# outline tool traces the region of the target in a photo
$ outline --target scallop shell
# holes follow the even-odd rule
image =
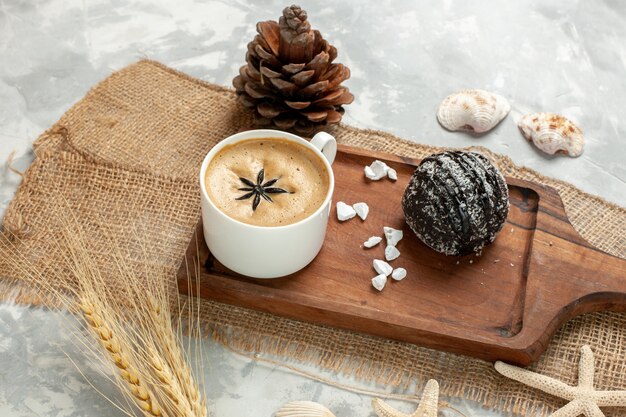
[[[286,404],[279,410],[276,412],[275,417],[336,417],[328,408],[318,403],[309,401],[294,401]]]
[[[500,95],[486,91],[477,89],[468,89],[460,91],[445,98],[440,105],[438,110],[437,117],[440,124],[449,131],[464,131],[476,133],[483,133],[489,131],[499,123],[510,112],[510,105],[506,99]]]
[[[552,155],[556,153],[564,153],[572,157],[578,157],[583,153],[584,143],[584,137],[581,129],[568,119],[563,116],[552,113],[534,113],[523,116],[519,122],[518,126],[523,135],[527,140],[532,141],[537,148],[546,153]]]

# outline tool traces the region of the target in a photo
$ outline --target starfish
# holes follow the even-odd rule
[[[372,399],[372,406],[376,414],[380,417],[436,417],[438,412],[438,398],[439,386],[436,380],[432,379],[427,382],[420,403],[416,411],[411,414],[405,414],[393,408],[380,399],[376,398]]]
[[[577,417],[581,415],[589,417],[605,417],[604,413],[600,410],[600,406],[626,406],[626,391],[600,391],[595,389],[593,385],[594,375],[594,356],[589,346],[585,345],[581,348],[581,356],[579,364],[578,386],[570,386],[558,380],[521,368],[503,363],[499,361],[495,363],[495,369],[504,376],[545,392],[570,401],[566,405],[555,412],[549,417]]]
[[[273,202],[272,198],[268,194],[290,193],[288,191],[277,187],[271,187],[280,179],[278,178],[272,179],[264,183],[264,169],[261,169],[258,174],[256,183],[244,177],[239,177],[240,181],[246,185],[246,187],[238,188],[239,191],[246,191],[247,193],[235,199],[238,200],[244,200],[254,196],[252,206],[253,211],[255,211],[259,204],[262,198],[269,202]]]

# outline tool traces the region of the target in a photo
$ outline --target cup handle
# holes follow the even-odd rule
[[[310,143],[315,147],[321,151],[331,165],[333,164],[337,151],[337,143],[335,138],[331,135],[325,132],[319,132],[311,139]]]

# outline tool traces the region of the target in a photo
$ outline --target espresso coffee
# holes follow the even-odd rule
[[[292,224],[306,218],[315,212],[323,203],[328,194],[330,179],[325,164],[317,154],[307,147],[297,143],[278,138],[260,138],[246,140],[227,146],[218,152],[208,165],[204,181],[209,198],[221,212],[234,219],[251,225],[272,227]]]

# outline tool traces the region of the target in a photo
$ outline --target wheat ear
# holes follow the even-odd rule
[[[166,302],[157,300],[154,296],[148,296],[147,305],[149,314],[153,321],[158,344],[162,354],[152,351],[150,356],[152,365],[156,372],[158,378],[164,386],[164,390],[179,410],[195,417],[204,417],[208,415],[205,399],[200,396],[198,384],[193,377],[193,373],[189,367],[189,363],[182,350],[171,321]]]
[[[93,259],[93,246],[85,236],[85,232],[73,218],[61,213],[59,217],[63,223],[57,248],[64,268],[52,272],[58,284],[58,289],[50,284],[50,271],[44,271],[40,265],[35,266],[0,232],[0,255],[5,256],[22,275],[30,278],[31,285],[50,295],[60,307],[65,307],[76,317],[86,322],[89,331],[97,344],[80,343],[96,358],[114,369],[114,381],[128,401],[124,412],[133,415],[131,408],[139,407],[144,417],[207,417],[206,403],[188,362],[182,342],[174,328],[171,317],[168,282],[172,277],[160,270],[146,265],[143,277],[129,260],[129,253],[111,233],[105,233],[103,238],[109,245],[115,277],[116,289],[111,288],[107,279],[111,277],[111,271],[104,272],[102,266]],[[140,244],[140,253],[149,252]]]
[[[116,335],[106,323],[102,315],[98,313],[98,308],[92,303],[87,301],[83,301],[79,304],[82,311],[83,317],[94,335],[106,350],[110,359],[116,366],[122,379],[125,381],[128,391],[132,394],[132,398],[143,412],[146,417],[160,417],[162,414],[161,409],[154,400],[154,396],[149,392],[142,380],[131,364],[131,359],[126,353]]]

